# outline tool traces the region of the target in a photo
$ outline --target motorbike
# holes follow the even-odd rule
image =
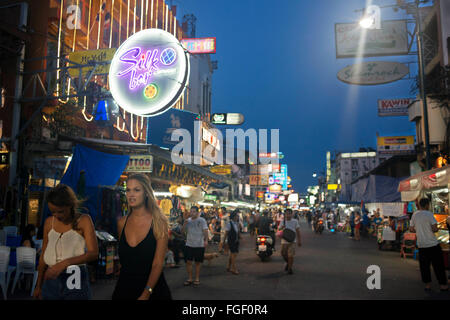
[[[333,234],[336,233],[337,229],[336,231],[336,227],[333,221],[332,220],[328,220],[328,227],[329,231]]]
[[[315,225],[315,233],[317,233],[322,234],[322,233],[324,229],[323,218],[319,218]]]
[[[271,236],[267,235],[258,235],[256,239],[256,253],[260,258],[262,262],[272,255],[273,251],[273,240]]]

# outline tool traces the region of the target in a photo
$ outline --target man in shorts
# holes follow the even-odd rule
[[[291,209],[286,209],[285,214],[285,219],[281,220],[279,230],[282,230],[286,228],[291,230],[296,233],[296,238],[293,242],[289,242],[284,239],[281,240],[281,244],[282,246],[281,250],[281,254],[286,262],[285,271],[288,271],[288,274],[294,274],[292,269],[295,253],[295,243],[299,247],[301,247],[301,239],[300,228],[298,220],[293,218],[293,213]]]
[[[190,212],[190,217],[185,222],[183,226],[183,232],[186,232],[186,241],[185,254],[186,266],[188,274],[188,280],[185,281],[184,285],[187,286],[193,284],[197,287],[200,283],[199,277],[201,265],[204,259],[205,250],[208,244],[208,227],[205,219],[200,217],[199,208],[196,206],[192,206]],[[193,280],[193,260],[195,263],[195,280]]]
[[[418,204],[419,210],[414,213],[410,222],[410,231],[417,234],[417,245],[419,249],[419,266],[422,280],[425,286],[425,291],[431,291],[431,280],[432,282],[430,266],[432,265],[435,273],[436,278],[439,282],[441,291],[448,291],[448,280],[445,273],[445,267],[442,249],[438,240],[435,235],[438,230],[438,223],[430,209],[430,200],[427,198],[420,199]]]

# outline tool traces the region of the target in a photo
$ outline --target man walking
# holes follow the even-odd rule
[[[417,243],[419,250],[419,263],[422,280],[425,284],[425,291],[431,291],[431,275],[430,264],[432,264],[437,279],[440,285],[441,291],[448,291],[448,281],[445,272],[445,268],[442,250],[439,243],[434,234],[434,233],[438,231],[437,222],[433,215],[429,210],[430,200],[425,198],[419,200],[419,210],[412,215],[410,226],[410,231],[416,233],[417,237]]]
[[[299,223],[297,219],[293,219],[293,213],[291,209],[286,209],[285,214],[285,219],[281,221],[279,230],[288,229],[293,230],[296,234],[296,238],[293,242],[289,242],[284,239],[281,240],[281,246],[282,244],[281,253],[283,257],[286,262],[285,271],[288,271],[288,274],[293,274],[293,270],[292,270],[295,253],[295,243],[299,247],[301,247],[301,237]]]
[[[230,220],[229,218],[229,214],[227,212],[225,207],[224,206],[221,210],[220,222],[221,224],[220,237],[220,241],[218,249],[221,254],[227,255],[229,250],[228,245],[226,241],[225,235],[226,231],[225,229]]]
[[[186,232],[187,237],[185,251],[186,265],[188,276],[188,280],[185,281],[184,285],[187,286],[193,284],[197,287],[200,283],[199,277],[201,265],[204,259],[205,249],[208,244],[208,227],[205,219],[200,217],[198,206],[192,206],[190,212],[190,217],[185,222],[183,226],[183,231]],[[193,281],[193,266],[192,262],[195,262],[195,281]]]

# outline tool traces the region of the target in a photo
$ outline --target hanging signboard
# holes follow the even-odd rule
[[[182,46],[191,54],[212,54],[216,53],[216,38],[214,37],[210,37],[206,38],[196,38],[182,39],[181,42]]]
[[[232,171],[231,165],[218,165],[210,168],[210,171],[213,173],[220,175],[229,175],[233,172]]]
[[[293,193],[289,195],[288,198],[288,202],[298,202],[299,200],[299,194],[297,193]]]
[[[265,175],[250,175],[249,178],[249,184],[252,185],[256,185],[265,186],[269,184],[269,176]]]
[[[110,48],[106,49],[93,50],[81,51],[70,52],[68,58],[70,62],[69,66],[84,65],[97,62],[110,62],[113,58],[117,48]],[[98,64],[95,69],[94,74],[95,75],[109,74],[110,65],[109,63],[105,64]],[[78,78],[80,72],[80,68],[69,68],[68,70],[71,77]],[[95,67],[85,67],[81,68],[82,76],[86,75]]]
[[[244,116],[242,114],[238,113],[216,113],[212,115],[212,124],[219,125],[239,125],[243,124],[244,120]]]
[[[274,173],[273,176],[274,182],[275,184],[278,183],[282,186],[282,190],[287,190],[288,188],[288,180],[287,182],[288,174],[287,165],[283,165],[285,164],[281,165],[281,172],[279,173]]]
[[[359,56],[366,57],[383,56],[404,55],[408,55],[408,33],[406,20],[394,20],[390,21],[383,21],[380,29],[365,29],[361,27],[359,23],[339,23],[335,25],[336,58],[353,58]]]
[[[191,145],[194,145],[195,129],[195,122],[197,114],[191,112],[173,108],[161,115],[154,117],[149,117],[147,121],[147,144],[152,144],[166,148],[171,149],[178,144],[178,141],[172,141],[172,133],[178,129],[184,129],[190,132],[191,140]]]
[[[378,114],[380,117],[387,116],[409,116],[408,107],[417,99],[409,98],[402,99],[390,99],[378,100]]]
[[[257,191],[256,194],[258,199],[264,199],[264,196],[265,192],[263,191]]]
[[[111,62],[109,77],[110,91],[117,104],[125,110],[133,114],[149,117],[158,115],[168,110],[177,102],[184,92],[189,76],[189,57],[179,41],[171,34],[161,29],[145,29],[134,34],[125,41],[116,52]]]
[[[340,71],[337,76],[339,80],[349,84],[362,85],[376,85],[390,83],[401,79],[409,73],[409,67],[401,63],[393,62],[375,61],[373,62],[366,62],[348,66]]]
[[[35,158],[33,161],[33,177],[40,179],[48,178],[55,179],[61,179],[64,173],[67,166],[68,158]]]
[[[377,137],[378,154],[409,154],[414,153],[415,149],[414,140],[414,136],[400,136],[396,137]]]
[[[282,186],[278,184],[274,184],[269,187],[269,191],[270,193],[274,193],[279,194],[277,193],[282,193]]]
[[[327,187],[328,190],[336,190],[340,189],[340,185],[336,184],[328,184]]]
[[[205,194],[204,199],[204,200],[211,201],[217,201],[218,197],[217,195],[211,194]]]
[[[132,155],[124,171],[127,172],[152,172],[153,170],[153,157],[150,155]]]

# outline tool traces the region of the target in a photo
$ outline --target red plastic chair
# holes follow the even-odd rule
[[[414,256],[414,252],[416,248],[416,244],[417,238],[415,233],[405,233],[403,237],[403,240],[401,246],[401,257],[405,258],[409,255],[410,256]]]

